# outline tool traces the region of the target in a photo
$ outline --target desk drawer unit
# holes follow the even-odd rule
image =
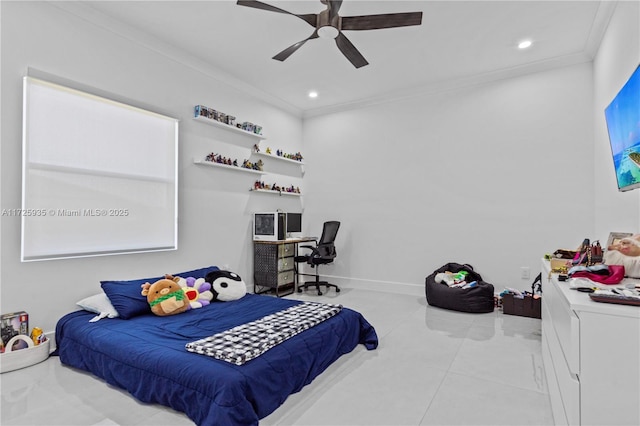
[[[275,289],[277,294],[280,287],[293,287],[295,279],[294,268],[294,260],[295,244],[276,244],[254,243],[254,285],[257,287],[263,287]]]

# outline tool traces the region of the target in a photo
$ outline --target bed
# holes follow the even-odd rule
[[[287,309],[303,302],[263,295],[247,294],[239,300],[213,303],[200,309],[193,309],[178,315],[161,316],[145,313],[126,318],[105,318],[95,322],[89,322],[96,314],[83,310],[69,313],[59,320],[56,327],[57,354],[63,364],[90,372],[110,384],[126,390],[140,401],[161,404],[183,412],[198,425],[254,425],[281,405],[289,395],[299,391],[341,356],[351,351],[360,343],[370,350],[377,348],[378,340],[374,329],[360,313],[344,307],[332,317],[280,343],[252,360],[240,365],[186,350],[186,344]]]

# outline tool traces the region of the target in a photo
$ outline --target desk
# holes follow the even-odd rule
[[[295,272],[295,264],[294,259],[297,254],[298,244],[302,243],[315,241],[317,238],[307,237],[289,239],[276,241],[254,241],[254,293],[259,294],[269,292],[274,292],[277,297],[287,295],[295,292],[297,281],[297,276]]]

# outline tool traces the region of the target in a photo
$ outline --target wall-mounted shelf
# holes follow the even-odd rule
[[[263,152],[255,152],[254,150],[253,154],[256,155],[268,158],[271,158],[275,160],[282,161],[303,166],[304,166],[304,162],[283,157],[272,154],[268,154]]]
[[[268,194],[280,196],[290,196],[299,197],[303,194],[299,193],[289,192],[283,191],[279,191],[267,189],[252,189],[254,188],[250,189],[251,192],[255,192]]]
[[[264,135],[251,132],[242,129],[222,122],[201,116],[197,116],[192,119],[200,122],[227,130],[234,133],[241,134],[246,136],[251,137],[257,140],[266,140],[266,137]]]
[[[199,159],[194,159],[194,163],[200,165],[221,168],[221,169],[237,171],[246,173],[263,175],[266,172],[257,170],[236,166],[218,163]],[[272,191],[275,192],[277,191]]]

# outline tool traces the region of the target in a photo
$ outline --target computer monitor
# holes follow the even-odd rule
[[[291,238],[302,237],[302,213],[286,212],[286,225],[287,237]]]
[[[285,232],[286,214],[282,212],[265,212],[261,213],[254,213],[253,235],[254,241],[275,241],[284,240],[286,237]]]

